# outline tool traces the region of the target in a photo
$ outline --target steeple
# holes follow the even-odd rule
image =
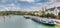
[[[42,11],[45,11],[46,9],[46,7],[42,7]]]

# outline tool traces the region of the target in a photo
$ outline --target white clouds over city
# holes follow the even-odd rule
[[[40,10],[42,7],[51,8],[56,6],[57,7],[60,6],[60,0],[45,0],[49,2],[44,2],[44,0],[37,0],[37,1],[36,0],[0,0],[1,2],[4,3],[3,5],[0,5],[0,10],[2,9],[2,10],[17,10],[18,11],[18,10],[27,10],[27,11],[31,11],[31,10]],[[13,3],[13,5],[12,6],[14,6],[14,7],[11,7],[11,9],[10,9],[10,7],[7,7],[6,5],[4,5],[5,3],[8,4],[8,6],[11,6],[11,3]],[[10,2],[10,1],[15,1],[15,2]],[[15,5],[16,3],[18,3],[18,5]],[[8,4],[10,2],[10,4]],[[25,2],[27,2],[25,3]],[[6,8],[4,9],[4,8]],[[16,8],[18,8],[16,9]],[[21,8],[23,8],[21,9]],[[42,2],[41,1],[42,1]],[[22,2],[23,2],[23,3]],[[25,8],[26,7],[26,8]]]

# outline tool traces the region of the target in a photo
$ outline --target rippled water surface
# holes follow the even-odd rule
[[[16,15],[12,15],[14,16],[0,16],[0,28],[60,28],[60,26],[48,26],[41,24],[40,24],[29,19],[26,19],[22,16]]]

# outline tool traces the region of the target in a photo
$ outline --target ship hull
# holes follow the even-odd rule
[[[42,24],[51,26],[55,26],[55,24],[52,24],[41,21],[38,19],[31,19],[34,21]]]
[[[24,18],[29,19],[31,18],[29,17],[25,17],[24,15]]]

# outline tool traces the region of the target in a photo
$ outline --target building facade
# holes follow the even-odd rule
[[[50,13],[52,13],[57,16],[58,14],[59,11],[60,13],[60,7],[58,8],[59,7],[55,7],[53,8],[47,9],[45,10],[45,14]]]

